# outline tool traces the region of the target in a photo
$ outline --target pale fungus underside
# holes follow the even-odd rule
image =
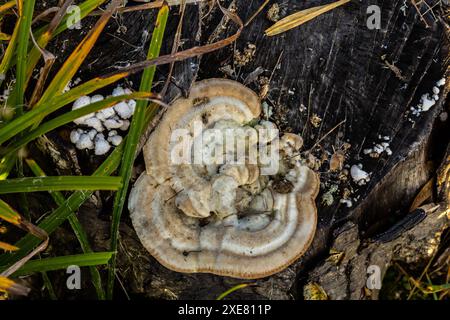
[[[254,92],[237,82],[223,79],[210,79],[195,83],[188,98],[179,99],[174,102],[150,137],[144,149],[146,169],[135,184],[130,196],[129,207],[133,224],[142,244],[162,265],[179,272],[205,272],[238,278],[261,278],[281,271],[301,256],[309,246],[314,236],[317,222],[315,199],[319,190],[319,179],[316,173],[301,163],[299,151],[302,146],[302,138],[294,134],[281,134],[280,140],[275,124],[259,120],[261,110],[260,101]],[[179,161],[180,151],[186,152],[188,161]],[[251,150],[257,150],[256,158],[251,157]],[[239,146],[244,148],[245,154],[239,153]],[[196,155],[201,155],[201,162],[196,162]],[[235,148],[228,148],[230,140]]]

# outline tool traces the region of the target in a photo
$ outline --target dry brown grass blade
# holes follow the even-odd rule
[[[273,36],[287,31],[291,29],[301,25],[315,18],[320,15],[325,13],[349,2],[351,0],[340,0],[333,3],[326,5],[319,6],[303,10],[288,16],[282,19],[270,27],[271,28],[266,29],[265,34],[268,36]]]
[[[270,1],[271,0],[265,0],[263,3],[252,16],[248,19],[244,25],[245,27],[249,25],[259,14],[267,5]]]
[[[14,295],[26,295],[29,293],[30,289],[22,285],[18,284],[11,280],[5,277],[1,276],[0,277],[0,292],[7,292]]]
[[[73,4],[74,0],[66,0],[63,4],[59,9],[51,21],[47,29],[44,34],[46,34],[49,39],[52,35],[66,14],[67,13],[67,9]]]
[[[36,56],[36,53],[40,52],[42,54],[45,47],[53,36],[58,26],[61,22],[65,15],[69,6],[73,3],[74,0],[66,0],[52,19],[44,33],[40,36],[38,40],[34,42],[36,48],[32,48],[30,55],[30,61],[32,61],[29,66],[27,70],[27,80],[26,85],[31,78],[34,71],[34,67],[39,59],[39,55]],[[33,106],[34,104],[29,103]],[[32,37],[33,41],[35,39]]]
[[[180,15],[179,21],[174,39],[171,53],[174,54],[177,52],[180,45],[180,41],[182,32],[182,28],[183,24],[185,11],[186,7],[186,0],[181,0],[180,11]],[[175,63],[176,62],[172,62],[170,65],[169,72],[163,88],[160,94],[164,97],[170,83]]]
[[[16,271],[24,264],[35,255],[43,250],[47,247],[49,239],[48,235],[45,231],[26,220],[18,213],[4,201],[0,200],[0,218],[30,233],[43,241],[39,246],[26,256],[15,263],[9,268],[2,273],[0,275],[1,276],[7,277],[12,274]]]
[[[444,201],[448,203],[450,203],[450,146],[448,146],[448,148],[447,153],[443,162],[437,172],[437,184],[436,182],[438,197],[440,201]],[[447,93],[448,89],[446,88]]]
[[[109,4],[108,8],[99,19],[95,25],[67,59],[53,79],[42,96],[41,101],[35,105],[38,105],[42,102],[49,100],[56,96],[61,95],[64,89],[73,76],[77,71],[91,50],[101,33],[118,6],[121,4],[122,0],[114,0]]]
[[[182,5],[183,0],[158,0],[156,1],[150,2],[140,5],[125,7],[118,8],[117,12],[122,13],[138,11],[156,9],[162,7],[163,4],[166,3],[170,6]],[[184,0],[186,5],[187,4],[195,4],[197,3],[207,1],[205,0]],[[101,15],[103,11],[97,10],[99,11],[95,11],[90,15]],[[135,2],[146,2],[148,1],[143,1],[135,0]]]
[[[2,13],[12,8],[16,5],[16,1],[12,0],[12,1],[7,2],[1,5],[0,6],[0,13]]]
[[[5,251],[16,251],[20,248],[17,247],[4,242],[0,241],[0,249],[4,250]]]
[[[129,76],[151,66],[161,65],[183,60],[215,51],[233,43],[240,35],[244,27],[240,18],[235,14],[219,5],[220,8],[224,14],[226,16],[238,25],[238,30],[232,35],[222,40],[202,46],[193,47],[193,48],[171,54],[161,56],[157,58],[146,60],[124,68],[106,75],[94,78],[76,87],[72,88],[70,92],[74,92],[82,88],[90,88],[88,92],[83,90],[84,94],[88,94],[107,85]]]
[[[32,97],[29,104],[31,106],[35,105],[41,97],[44,87],[46,81],[56,58],[52,53],[40,47],[32,33],[31,38],[35,46],[41,53],[44,59],[44,66],[41,68],[39,78],[37,82],[33,91]],[[68,8],[73,4],[74,0],[66,0],[61,7],[56,7],[48,9],[56,10],[56,13],[49,24],[48,28],[45,31],[42,36],[45,42],[46,42],[53,37],[53,34],[61,22],[64,17],[66,13]],[[38,16],[32,21],[38,20],[43,14]],[[31,77],[27,76],[27,80]]]
[[[56,57],[50,52],[43,48],[40,48],[34,37],[31,32],[31,38],[34,44],[39,50],[44,60],[44,66],[40,69],[40,73],[36,84],[33,90],[29,105],[32,106],[36,104],[41,97],[43,92],[45,83],[47,79],[51,69],[56,59]]]
[[[39,21],[43,21],[41,20],[47,21],[49,20],[49,16],[59,11],[61,9],[58,7],[51,7],[40,13],[33,18],[32,23],[33,24],[37,23]]]
[[[433,195],[433,188],[435,180],[434,178],[431,178],[423,187],[417,195],[409,209],[409,213],[415,210],[420,207],[423,203]]]
[[[123,75],[127,76],[133,73],[138,72],[148,67],[157,65],[168,64],[174,62],[180,61],[197,56],[212,52],[231,44],[239,38],[244,26],[242,20],[234,13],[223,7],[217,2],[219,7],[223,13],[227,17],[239,26],[239,27],[236,33],[222,40],[213,43],[195,47],[182,51],[171,54],[161,56],[157,58],[144,61],[135,64],[129,67],[124,68],[119,71],[104,77],[105,78],[119,73]]]
[[[42,243],[27,255],[15,263],[3,272],[0,275],[1,276],[8,277],[19,269],[29,260],[34,256],[39,253],[43,251],[47,248],[49,240],[48,234],[42,229],[36,226],[25,220],[22,220],[19,227],[44,241]]]

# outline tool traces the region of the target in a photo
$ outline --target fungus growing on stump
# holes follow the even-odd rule
[[[180,272],[204,272],[239,278],[251,279],[265,277],[283,270],[301,256],[309,246],[314,236],[317,220],[315,201],[319,188],[319,179],[316,173],[301,163],[299,151],[302,146],[302,137],[292,134],[279,135],[275,125],[268,121],[259,121],[261,110],[259,98],[254,92],[237,82],[223,79],[210,79],[196,83],[191,90],[189,98],[177,99],[166,113],[144,147],[146,170],[135,183],[129,199],[129,208],[134,227],[144,247],[162,264],[168,268]]]

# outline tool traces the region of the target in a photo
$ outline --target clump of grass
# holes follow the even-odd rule
[[[380,299],[397,300],[446,300],[450,299],[450,259],[448,245],[450,242],[450,232],[447,231],[442,237],[441,246],[430,259],[422,269],[416,270],[411,270],[397,262],[389,268],[383,280],[383,285],[380,294]]]
[[[48,82],[48,78],[56,58],[46,48],[50,41],[63,34],[75,21],[66,11],[74,0],[64,0],[49,23],[33,30],[35,0],[13,0],[0,5],[0,20],[14,9],[19,14],[12,34],[0,33],[0,39],[6,48],[0,59],[0,90],[8,88],[10,92],[8,100],[1,102],[0,135],[0,194],[19,194],[24,201],[20,201],[28,216],[27,192],[48,191],[58,207],[35,224],[21,215],[7,203],[0,199],[0,218],[26,231],[26,235],[14,244],[0,242],[0,249],[5,251],[0,257],[0,292],[9,292],[15,294],[26,294],[28,290],[12,280],[19,275],[37,272],[41,274],[51,297],[56,298],[48,271],[64,268],[71,264],[89,267],[93,284],[99,299],[113,299],[113,294],[119,225],[127,193],[138,142],[144,128],[151,120],[161,102],[158,95],[151,93],[156,65],[172,63],[216,50],[236,40],[243,27],[242,21],[234,14],[224,9],[216,2],[224,14],[239,26],[237,33],[220,41],[159,57],[169,10],[167,3],[161,1],[143,9],[159,8],[148,53],[147,60],[107,75],[100,75],[66,91],[66,86],[78,71],[97,41],[108,22],[115,12],[119,11],[122,0],[112,0],[106,8],[98,10],[100,6],[105,4],[107,0],[85,0],[78,4],[81,19],[91,15],[99,19]],[[98,167],[91,176],[47,176],[38,164],[39,160],[24,157],[24,151],[35,139],[84,115],[104,109],[130,98],[138,101],[128,135],[123,140]],[[75,214],[78,209],[96,190],[109,190],[116,191],[111,227],[111,244],[109,252],[93,252],[86,233]],[[79,109],[66,112],[58,116],[53,115],[80,97],[93,93],[139,71],[143,71],[141,86],[138,92],[108,98]],[[68,220],[84,254],[41,259],[39,253],[46,249],[49,239],[54,231]],[[108,264],[107,285],[103,285],[98,266]],[[30,85],[32,76],[41,58],[43,63],[34,86]],[[29,177],[24,176],[25,163],[35,176]],[[70,196],[64,196],[60,191],[71,191]],[[175,6],[178,1],[171,1]]]
[[[0,73],[3,79],[9,74],[15,75],[15,82],[10,96],[2,107],[13,110],[12,116],[2,119],[0,126],[1,161],[0,172],[2,179],[0,183],[0,194],[45,191],[50,192],[60,207],[42,221],[36,229],[46,234],[50,234],[64,221],[68,218],[85,254],[67,260],[63,257],[51,258],[73,263],[77,262],[81,263],[94,254],[88,242],[86,234],[73,212],[87,199],[94,190],[118,190],[122,185],[122,176],[108,177],[117,169],[121,159],[122,147],[117,148],[97,170],[92,177],[74,176],[47,177],[34,160],[27,159],[28,164],[37,177],[30,177],[7,179],[14,167],[14,163],[25,161],[17,154],[30,142],[42,135],[83,115],[109,107],[121,101],[131,99],[154,99],[154,95],[143,92],[109,98],[81,109],[68,112],[47,122],[41,123],[44,118],[80,97],[110,84],[126,76],[126,72],[109,76],[96,78],[65,93],[64,88],[78,70],[95,43],[106,24],[121,1],[114,0],[101,16],[95,26],[78,46],[58,71],[51,82],[44,88],[45,80],[36,84],[43,86],[41,90],[33,90],[33,99],[27,100],[25,95],[31,75],[50,40],[68,27],[66,12],[58,12],[50,24],[35,32],[34,36],[40,48],[35,47],[29,48],[31,23],[35,4],[34,0],[26,1],[20,0],[16,3],[19,15],[14,32],[8,39],[8,45],[0,63]],[[42,246],[41,240],[30,233],[13,245],[2,242],[2,249],[9,251],[0,256],[0,270],[4,273],[22,274],[32,267],[37,271],[45,272],[54,260],[39,260],[25,262],[44,249],[49,238],[45,238],[45,246]],[[89,260],[93,282],[100,300],[105,297],[101,282],[101,278],[95,265],[107,263],[111,257],[111,252],[106,260]],[[101,0],[87,0],[80,5],[81,17],[85,17],[105,1]],[[19,215],[11,215],[14,210],[2,201],[4,208],[10,208],[10,215],[1,217],[12,223],[21,226],[25,220]],[[16,2],[12,1],[0,7],[0,15],[13,8]],[[62,190],[78,191],[67,199],[58,191]],[[6,282],[4,292],[15,286],[14,282]],[[41,72],[48,73],[51,64],[43,68]],[[49,277],[44,273],[44,279],[50,288]],[[73,1],[66,1],[62,8],[66,8]]]

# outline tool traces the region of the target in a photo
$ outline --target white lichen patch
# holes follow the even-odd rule
[[[273,22],[276,22],[280,20],[280,7],[278,3],[275,3],[268,9],[267,14],[267,19]]]
[[[334,184],[335,185],[331,185],[331,186],[322,196],[322,204],[324,204],[326,206],[331,206],[334,202],[334,195],[338,190],[339,189],[338,185]]]
[[[82,149],[94,150],[94,155],[103,155],[109,152],[111,148],[119,145],[123,139],[117,130],[124,131],[128,130],[130,124],[129,120],[134,113],[136,105],[136,100],[130,100],[121,102],[113,106],[81,117],[75,120],[74,123],[80,126],[72,131],[70,135],[71,142],[75,144],[77,149],[84,150]],[[91,104],[104,100],[102,95],[97,94],[91,97],[87,96],[83,96],[79,98],[73,103],[72,110],[79,109]],[[112,91],[112,96],[118,96],[132,93],[131,90],[118,86]]]

